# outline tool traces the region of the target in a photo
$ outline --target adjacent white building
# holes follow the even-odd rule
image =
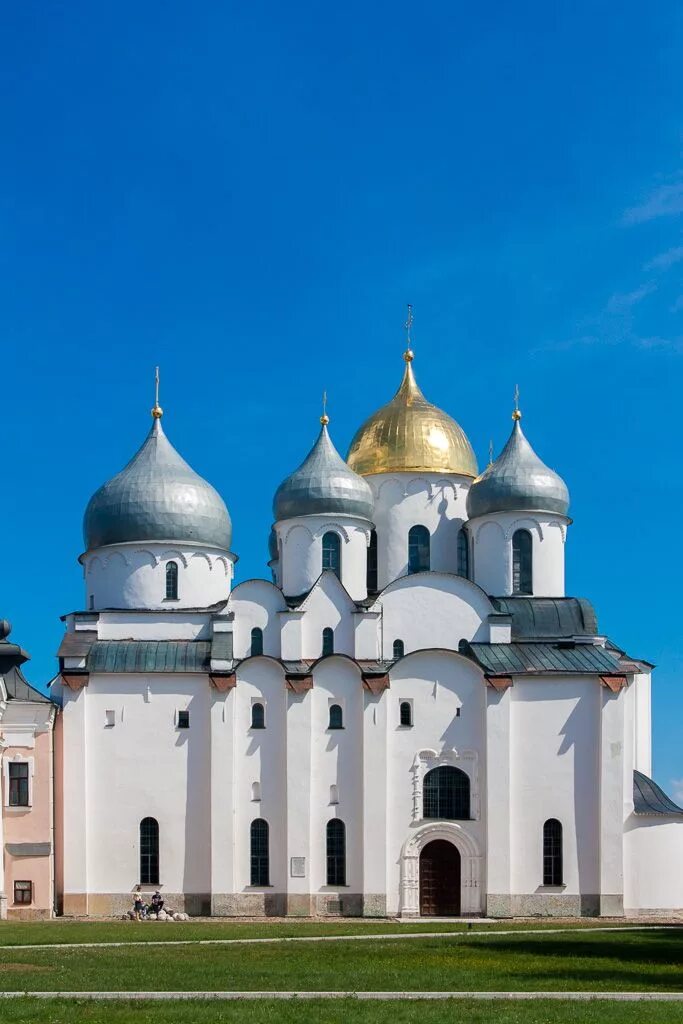
[[[149,436],[131,462],[92,497],[85,515],[84,610],[66,614],[58,683],[59,851],[58,886],[64,914],[106,915],[129,908],[133,886],[161,890],[170,906],[197,914],[475,915],[618,914],[683,910],[683,814],[651,780],[650,667],[601,634],[589,601],[564,595],[569,496],[564,482],[537,457],[523,434],[517,410],[507,447],[480,476],[468,438],[452,418],[426,401],[414,380],[410,350],[396,397],[359,427],[345,462],[329,440],[327,416],[308,458],[276,491],[269,549],[272,580],[249,580],[233,586],[232,524],[222,497],[184,462],[163,433],[158,405]]]

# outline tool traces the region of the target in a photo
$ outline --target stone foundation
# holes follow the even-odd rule
[[[107,894],[99,893],[83,894],[64,894],[62,904],[64,917],[119,917],[133,909],[133,892]],[[195,894],[169,893],[161,892],[166,906],[174,912],[184,912],[191,916],[209,916],[211,912],[211,898],[209,894]],[[142,893],[143,901],[149,903],[154,889]]]
[[[596,894],[568,894],[553,892],[527,894],[488,894],[487,899],[487,916],[493,918],[538,917],[598,917],[601,912],[601,897]]]

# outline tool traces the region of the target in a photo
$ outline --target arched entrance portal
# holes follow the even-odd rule
[[[419,872],[420,916],[459,916],[461,912],[461,859],[459,851],[456,846],[447,840],[437,839],[426,844],[420,852]]]

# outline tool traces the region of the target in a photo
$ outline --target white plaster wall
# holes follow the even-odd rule
[[[310,882],[311,890],[321,892],[341,892],[360,893],[363,887],[362,855],[363,761],[363,688],[359,668],[346,658],[335,657],[326,659],[315,667],[313,688],[309,695],[311,706],[311,779],[310,784],[311,860]],[[332,818],[340,818],[346,825],[346,887],[328,887],[326,881],[326,824]],[[342,706],[344,729],[329,730],[329,706],[334,703]],[[330,804],[330,788],[333,784],[338,787],[339,804]]]
[[[380,590],[408,571],[408,532],[413,525],[424,525],[430,532],[431,569],[455,574],[457,567],[457,534],[467,517],[466,500],[471,480],[467,477],[429,473],[403,473],[399,474],[379,474],[366,477],[375,495],[375,523],[378,540],[378,581]]]
[[[414,765],[416,757],[422,750],[433,751],[439,756],[450,756],[452,764],[463,769],[471,778],[472,813],[476,820],[460,823],[472,838],[483,855],[485,848],[485,806],[481,796],[485,791],[485,711],[486,689],[481,672],[472,662],[456,654],[426,651],[408,656],[393,666],[390,675],[390,689],[384,693],[387,737],[387,892],[389,913],[398,913],[402,847],[411,834],[422,822],[422,817],[414,818]],[[413,727],[400,727],[399,706],[402,700],[413,701]],[[376,794],[368,793],[365,800],[377,799]],[[479,897],[484,900],[483,877]],[[384,786],[384,779],[378,778],[377,785]]]
[[[159,822],[160,846],[160,882],[166,892],[208,893],[210,888],[210,847],[208,842],[210,814],[210,688],[206,676],[174,675],[91,675],[89,683],[76,699],[86,704],[86,770],[87,784],[86,815],[88,892],[100,893],[129,893],[139,880],[139,824],[144,817],[152,816]],[[178,730],[176,723],[177,710],[190,710],[190,729]],[[114,710],[116,726],[106,727],[105,713]],[[67,749],[68,772],[78,771]]]
[[[97,622],[98,640],[125,640],[133,638],[140,640],[210,640],[209,620],[206,614],[197,613],[174,614],[165,609],[159,612],[141,612],[109,611],[100,613]]]
[[[565,551],[566,529],[569,521],[566,517],[542,512],[519,513],[509,512],[478,517],[470,521],[469,528],[472,540],[473,579],[488,594],[499,596],[508,596],[512,594],[512,537],[517,529],[527,529],[532,537],[532,576],[533,596],[562,597],[565,593]]]
[[[235,697],[234,769],[235,781],[233,854],[235,869],[235,892],[263,892],[261,888],[252,889],[250,882],[250,825],[254,819],[263,818],[269,823],[270,889],[264,891],[286,892],[287,778],[287,691],[282,667],[270,659],[256,657],[238,666]],[[251,729],[251,708],[255,700],[265,704],[265,729]],[[255,781],[260,784],[261,801],[252,800],[252,786]],[[214,851],[216,857],[221,851]]]
[[[438,647],[457,650],[460,639],[488,640],[487,616],[494,611],[487,597],[478,587],[461,577],[430,572],[403,577],[392,584],[382,593],[373,607],[383,609],[380,622],[383,656],[391,659],[394,639],[403,639],[406,652]]]
[[[322,544],[324,533],[336,532],[340,538],[341,566],[341,579],[344,586],[354,600],[363,600],[367,595],[367,550],[371,526],[365,520],[344,516],[305,516],[300,518],[283,520],[274,525],[282,551],[279,569],[283,592],[289,596],[297,596],[308,592],[322,573]]]
[[[658,816],[638,816],[631,814],[625,825],[624,844],[624,906],[626,914],[650,911],[683,914],[683,873],[680,868],[683,863],[683,820]]]
[[[281,591],[269,582],[262,580],[249,580],[238,585],[232,592],[228,606],[228,611],[234,612],[233,634],[234,654],[236,660],[248,657],[251,652],[251,630],[256,627],[263,630],[263,654],[279,658],[281,649],[280,636],[280,612],[286,610],[286,603]]]
[[[601,686],[594,677],[543,677],[523,680],[516,676],[511,691],[511,761],[510,782],[511,892],[517,894],[543,893],[542,845],[543,825],[547,819],[557,818],[563,826],[564,894],[597,894],[600,890],[600,809],[599,758],[601,726]]]
[[[304,612],[301,622],[301,652],[295,657],[307,659],[318,659],[322,653],[322,630],[327,627],[332,628],[334,633],[334,652],[354,656],[354,616],[355,606],[333,573],[328,571],[322,577],[319,584],[306,599],[300,608]]]
[[[645,672],[635,675],[632,688],[634,692],[634,708],[633,713],[634,735],[634,759],[632,767],[650,777],[652,776],[652,733],[651,710],[651,677],[649,673]]]
[[[203,608],[229,598],[234,558],[229,552],[205,547],[164,543],[111,545],[87,552],[82,557],[85,587],[85,609],[99,610],[107,608],[122,609],[177,609],[197,607]],[[166,563],[174,560],[178,566],[178,600],[166,601]]]

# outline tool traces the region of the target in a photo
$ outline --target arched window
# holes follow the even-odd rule
[[[259,781],[252,782],[252,801],[257,802],[261,801],[261,787]]]
[[[262,629],[258,627],[254,627],[251,631],[251,645],[250,652],[251,656],[263,655],[263,633]]]
[[[339,804],[338,786],[335,784],[330,784],[330,798],[329,800],[330,804]]]
[[[250,829],[250,885],[255,886],[269,886],[269,827],[267,821],[259,818],[252,821]]]
[[[140,884],[159,885],[159,826],[157,820],[151,817],[145,817],[140,823],[139,833],[140,847]]]
[[[429,571],[430,567],[430,534],[426,527],[420,525],[412,527],[409,532],[408,543],[408,573],[415,573],[423,571]]]
[[[543,884],[547,886],[561,886],[563,882],[562,825],[557,819],[549,819],[544,823],[543,830]]]
[[[344,886],[346,882],[346,839],[344,822],[338,819],[332,819],[327,823],[326,832],[327,860],[327,885],[336,886]]]
[[[252,704],[251,713],[251,729],[265,729],[265,711],[263,703],[256,703]]]
[[[467,531],[462,527],[458,533],[457,544],[457,574],[462,577],[469,579],[469,547]]]
[[[373,529],[370,534],[370,538],[367,553],[367,577],[366,582],[368,593],[376,593],[378,589],[378,547],[377,532]]]
[[[408,727],[412,726],[412,709],[410,701],[402,701],[400,704],[400,725],[404,727]]]
[[[171,561],[166,564],[166,578],[165,600],[178,600],[178,566],[176,562]]]
[[[337,704],[331,704],[329,710],[329,722],[328,729],[343,729],[343,714],[342,707]]]
[[[403,657],[405,652],[404,647],[404,642],[400,639],[396,639],[393,643],[393,659],[395,660]]]
[[[334,652],[334,634],[332,628],[327,627],[323,629],[322,636],[322,656],[332,655]]]
[[[333,571],[341,579],[341,547],[339,534],[331,531],[324,534],[322,544],[322,569]]]
[[[512,543],[512,589],[514,594],[532,594],[532,537],[528,530],[517,530],[513,536]]]
[[[425,775],[423,786],[423,818],[466,820],[470,818],[470,780],[465,772],[455,767],[446,765],[434,768]]]

